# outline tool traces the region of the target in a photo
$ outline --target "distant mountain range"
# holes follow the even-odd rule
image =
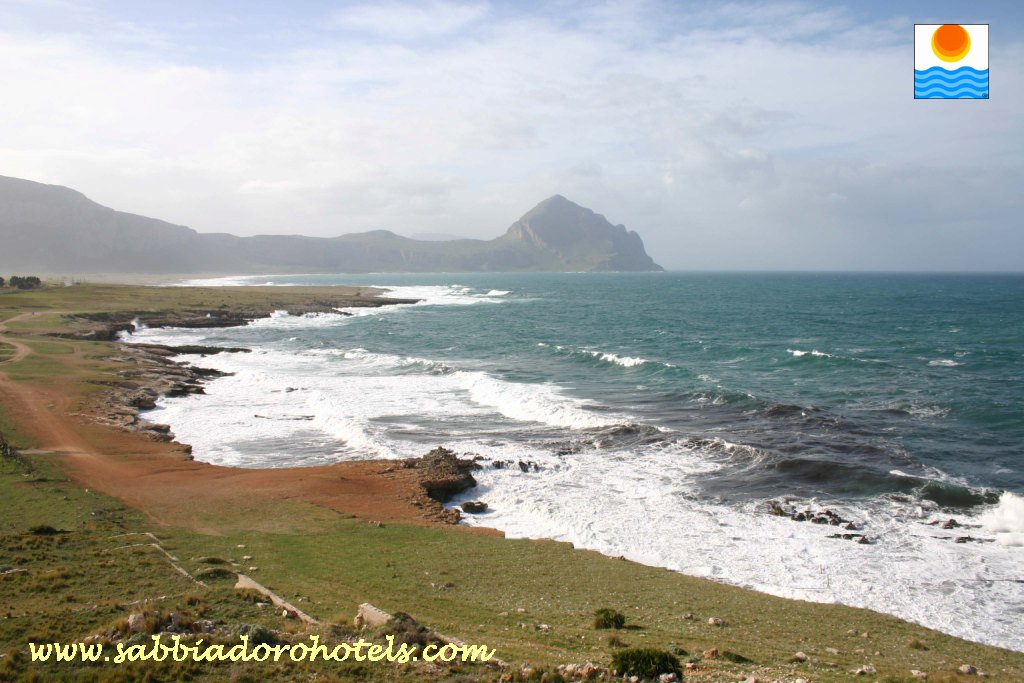
[[[548,271],[662,271],[646,253],[640,235],[558,195],[546,199],[524,215],[502,235],[492,240],[458,239],[446,241],[411,239],[383,230],[348,234],[333,238],[274,235],[240,237],[224,233],[199,233],[189,228],[104,207],[69,188],[0,176],[0,272],[81,274],[100,273],[207,274],[296,273]]]

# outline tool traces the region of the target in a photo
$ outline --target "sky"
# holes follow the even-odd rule
[[[104,205],[215,233],[333,235],[377,229],[492,239],[542,199],[558,193],[640,233],[653,258],[668,269],[1024,271],[1024,5],[1017,2],[678,2],[455,2],[343,2],[0,0],[0,174],[72,187]],[[917,23],[990,23],[991,98],[986,101],[913,100],[913,25]]]

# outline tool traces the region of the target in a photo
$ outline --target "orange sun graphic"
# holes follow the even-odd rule
[[[953,62],[960,61],[969,52],[971,44],[969,33],[959,24],[946,24],[941,26],[934,32],[931,43],[934,54],[940,59],[947,62]]]

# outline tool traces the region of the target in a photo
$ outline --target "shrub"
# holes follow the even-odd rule
[[[5,279],[2,277],[0,277],[0,287],[4,287],[5,285]]]
[[[409,615],[399,611],[382,627],[379,636],[384,637],[391,634],[394,638],[393,643],[397,646],[404,644],[419,650],[432,642],[436,644],[441,642],[429,629],[419,623]]]
[[[237,636],[248,636],[248,642],[250,647],[261,644],[272,645],[276,644],[278,640],[274,632],[262,625],[250,624],[244,624],[237,628]]]
[[[33,276],[11,276],[9,283],[10,286],[20,289],[32,289],[40,287],[42,283],[39,277]]]
[[[682,679],[682,671],[679,660],[676,656],[666,651],[647,648],[630,648],[614,653],[612,661],[612,667],[617,674],[625,676],[637,676],[641,678],[652,679],[656,678],[663,674],[673,673]]]
[[[620,629],[624,627],[625,623],[625,616],[622,614],[610,608],[600,608],[595,613],[594,627],[597,629],[606,629],[611,628]]]

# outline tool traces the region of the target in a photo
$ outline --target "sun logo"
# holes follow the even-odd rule
[[[932,49],[936,56],[947,62],[957,62],[963,59],[969,51],[971,44],[970,35],[963,26],[956,24],[945,24],[936,29],[933,34],[931,42]]]
[[[987,99],[989,95],[988,47],[988,25],[982,24],[969,25],[953,24],[916,24],[915,29],[915,68],[914,91],[915,99]]]

